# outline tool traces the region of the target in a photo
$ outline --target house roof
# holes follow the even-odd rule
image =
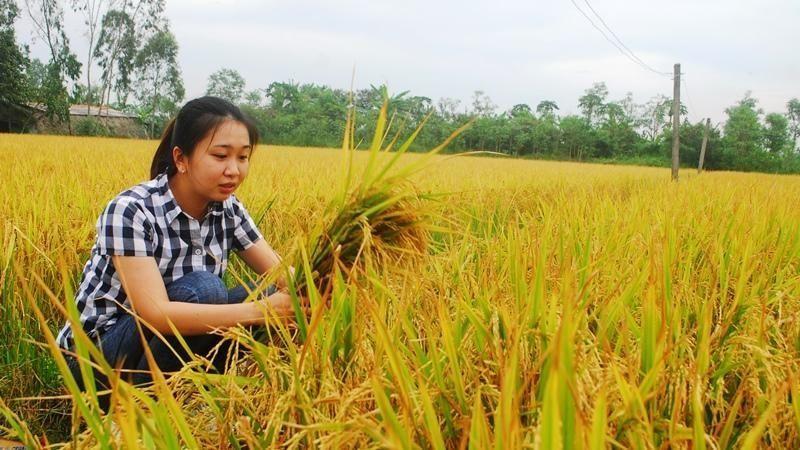
[[[90,114],[94,116],[100,115],[102,117],[131,118],[135,118],[138,116],[117,110],[106,105],[91,105],[91,107],[86,104],[75,104],[70,106],[69,113],[73,116],[86,116]]]
[[[74,104],[70,106],[69,111],[70,116],[88,116],[86,115],[114,118],[137,118],[136,115],[127,113],[110,107],[107,105],[101,105]],[[39,111],[44,111],[44,108],[41,104],[28,102],[26,106]]]

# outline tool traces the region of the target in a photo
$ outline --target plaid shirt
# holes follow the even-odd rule
[[[121,281],[111,261],[111,255],[154,257],[165,285],[192,271],[209,271],[221,277],[227,268],[229,250],[241,251],[249,247],[262,237],[256,225],[240,201],[232,195],[223,202],[211,202],[208,215],[200,222],[182,211],[169,187],[166,174],[162,174],[154,179],[135,186],[121,193],[109,203],[96,222],[97,238],[91,252],[91,256],[84,267],[81,282],[75,299],[83,328],[90,337],[96,338],[111,326],[125,311],[119,304],[129,305]],[[59,333],[57,340],[61,348],[72,349],[72,333],[68,322]]]

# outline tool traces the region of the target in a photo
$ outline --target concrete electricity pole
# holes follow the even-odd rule
[[[674,90],[673,106],[672,115],[673,140],[672,149],[672,180],[677,181],[678,179],[679,163],[679,154],[680,140],[679,136],[680,132],[680,64],[677,62],[674,66]]]
[[[699,159],[698,169],[698,173],[702,172],[703,168],[708,138],[709,134],[710,124],[710,118],[707,118],[701,148]]]

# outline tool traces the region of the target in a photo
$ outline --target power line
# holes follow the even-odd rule
[[[623,42],[606,23],[589,2],[589,0],[584,0],[584,1],[593,14],[598,18],[601,23],[606,29],[616,40],[621,46],[629,52],[629,54],[643,65],[649,70],[653,72],[668,76],[673,75],[669,73],[657,71],[643,61],[628,47]],[[685,96],[690,108],[690,111],[695,109],[688,91],[688,84],[686,80],[685,73],[681,73],[681,81],[683,84]],[[687,118],[689,113],[687,110]]]
[[[632,57],[642,65],[649,70],[653,72],[661,75],[670,76],[671,74],[667,72],[657,71],[659,70],[654,69],[646,63],[640,58],[628,47],[624,43],[608,25],[592,6],[589,2],[589,0],[584,0],[584,1],[594,15],[598,18],[601,23],[616,40],[630,55]]]
[[[609,37],[606,32],[597,25],[591,17],[585,13],[576,2],[575,0],[570,0],[573,5],[606,40],[610,43],[624,56],[634,63],[647,70],[662,76],[670,76],[671,74],[666,72],[662,72],[654,69],[645,63],[629,50],[627,51],[616,42]],[[600,20],[605,26],[605,23],[589,4],[587,0],[584,0],[592,11]],[[609,28],[609,31],[616,36]],[[620,39],[620,44],[624,45]]]

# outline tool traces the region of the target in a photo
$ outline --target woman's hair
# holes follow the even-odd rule
[[[172,176],[176,173],[177,169],[174,163],[172,151],[175,146],[179,147],[185,156],[191,156],[197,143],[215,130],[222,123],[227,120],[233,120],[241,123],[247,128],[251,147],[254,149],[258,141],[258,131],[253,123],[237,106],[222,98],[210,96],[205,96],[187,102],[169,123],[165,129],[151,165],[150,174],[151,179],[162,173]]]

